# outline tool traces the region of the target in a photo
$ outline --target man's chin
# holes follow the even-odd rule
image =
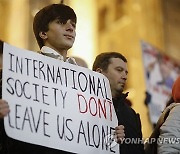
[[[124,86],[120,85],[122,86],[119,86],[117,90],[123,92],[124,88]]]
[[[124,91],[123,90],[121,87],[121,89],[117,89],[116,92],[120,94]]]
[[[72,48],[72,44],[66,44],[66,50],[70,50],[68,49]]]

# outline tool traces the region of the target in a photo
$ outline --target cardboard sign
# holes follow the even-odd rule
[[[112,98],[109,83],[106,77],[99,73],[94,72],[88,69],[74,65],[33,52],[12,46],[5,43],[4,45],[3,60],[3,99],[7,100],[10,106],[10,114],[4,119],[6,133],[10,137],[22,141],[30,143],[71,152],[91,154],[91,153],[102,154],[119,153],[119,146],[111,142],[114,131],[114,129],[118,124],[112,101]]]

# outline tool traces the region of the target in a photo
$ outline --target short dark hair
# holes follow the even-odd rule
[[[40,48],[43,46],[44,46],[44,44],[43,40],[39,35],[40,32],[47,32],[48,30],[48,24],[56,19],[58,19],[63,22],[61,23],[66,23],[67,21],[67,20],[71,19],[72,21],[76,23],[77,22],[77,18],[75,13],[73,9],[70,7],[66,5],[62,4],[52,4],[47,6],[42,9],[35,15],[33,23],[33,30],[37,41]]]
[[[120,53],[116,52],[104,52],[106,53],[102,53],[97,56],[93,64],[93,66],[92,70],[95,71],[99,68],[100,68],[105,71],[106,71],[108,67],[111,62],[110,59],[113,58],[118,58],[122,60],[127,63],[127,59]]]

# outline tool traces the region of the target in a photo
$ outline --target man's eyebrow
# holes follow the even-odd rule
[[[70,20],[71,23],[76,24],[76,22],[71,19]]]
[[[116,66],[116,68],[120,68],[122,69],[124,68],[120,66]]]

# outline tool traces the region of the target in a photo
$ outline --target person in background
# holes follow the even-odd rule
[[[172,90],[172,95],[174,102],[174,103],[169,104],[165,110],[164,110],[163,114],[166,112],[168,112],[168,114],[161,126],[159,132],[160,133],[159,138],[159,142],[157,142],[157,153],[160,154],[176,154],[180,153],[180,145],[179,147],[180,139],[180,75],[175,82],[174,82]]]
[[[0,99],[0,153],[5,153],[6,149],[3,147],[5,147],[4,142],[5,139],[6,141],[6,136],[4,132],[4,130],[3,119],[2,121],[3,117],[4,117],[8,114],[9,110],[9,108],[8,103],[4,100]],[[2,95],[2,62],[3,48],[3,44],[4,42],[0,40],[0,55],[1,53],[0,58],[0,98]]]
[[[122,127],[124,128],[125,138],[123,139],[130,139],[131,142],[133,138],[134,139],[139,139],[141,142],[142,140],[141,123],[139,115],[126,103],[126,98],[128,95],[128,93],[124,94],[123,91],[127,80],[128,72],[127,64],[127,60],[122,54],[115,52],[109,52],[105,53],[102,53],[97,56],[94,62],[93,67],[93,71],[95,71],[101,73],[106,76],[109,80],[112,94],[114,108],[115,108],[116,113],[118,120],[118,125],[115,132],[118,138],[116,142],[120,143],[120,154],[144,154],[144,146],[142,142],[134,143],[130,143],[126,144],[122,139],[124,136],[122,136]]]
[[[74,56],[73,58],[74,58],[78,66],[82,66],[83,67],[88,68],[88,66],[87,62],[83,59],[79,57]]]

